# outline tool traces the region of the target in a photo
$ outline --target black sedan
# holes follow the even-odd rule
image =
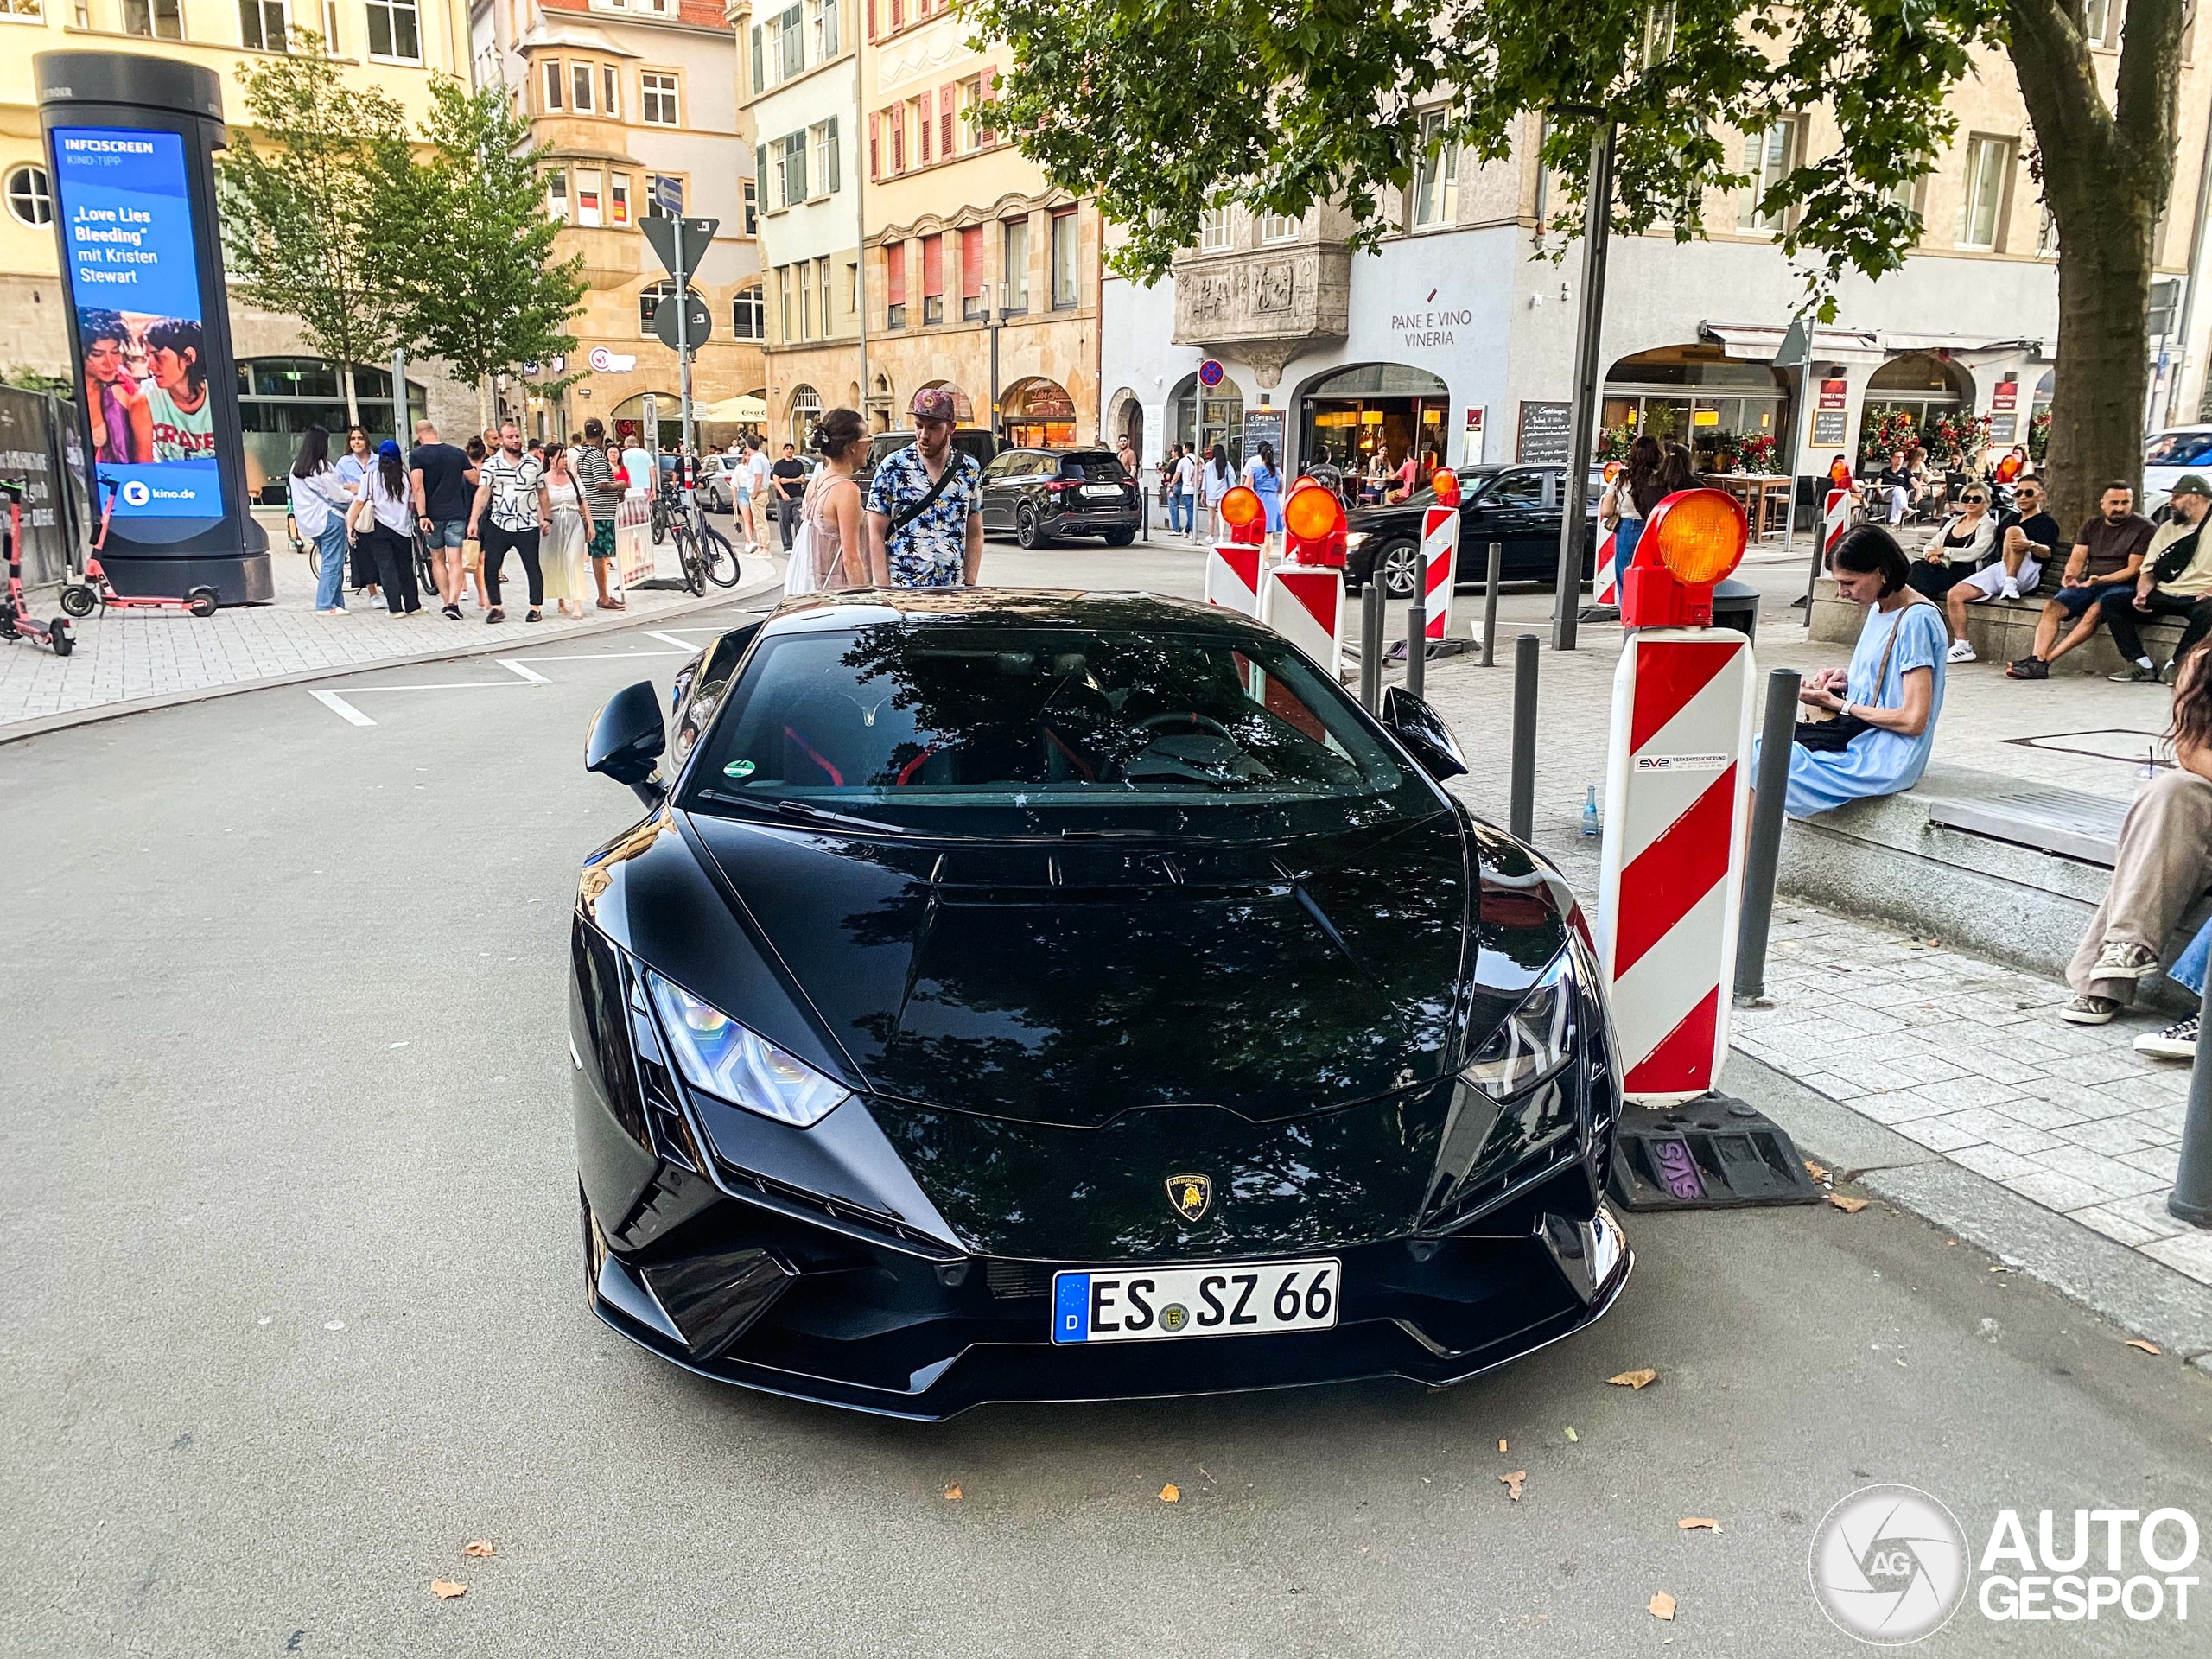
[[[1558,566],[1566,468],[1556,466],[1480,466],[1456,468],[1461,488],[1460,531],[1455,578],[1459,586],[1480,586],[1486,579],[1489,543],[1502,543],[1501,580],[1553,582]],[[1394,597],[1410,596],[1425,509],[1437,504],[1433,490],[1422,490],[1399,505],[1355,509],[1348,515],[1347,583],[1363,587],[1380,568],[1386,591]],[[1582,575],[1586,582],[1594,572],[1595,507],[1602,480],[1592,472],[1584,505],[1592,530]]]
[[[1147,597],[1007,590],[886,590],[800,599],[710,645],[677,677],[670,736],[650,683],[619,692],[598,717],[587,766],[636,790],[649,810],[585,861],[572,931],[571,1046],[588,1298],[608,1325],[677,1364],[729,1382],[873,1412],[938,1419],[981,1402],[1168,1395],[1398,1375],[1435,1386],[1459,1380],[1580,1329],[1611,1306],[1632,1264],[1600,1192],[1620,1104],[1608,1015],[1581,918],[1562,880],[1525,847],[1472,817],[1436,780],[1465,769],[1428,706],[1394,688],[1379,723],[1279,636],[1225,610]]]
[[[1112,450],[1015,448],[1001,453],[984,469],[980,501],[986,532],[1010,532],[1023,549],[1034,549],[1070,536],[1099,536],[1111,547],[1128,546],[1141,530],[1142,509],[1138,486]]]

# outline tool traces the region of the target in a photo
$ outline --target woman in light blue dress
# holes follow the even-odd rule
[[[1888,531],[1870,524],[1852,531],[1839,543],[1829,563],[1840,596],[1862,607],[1866,617],[1848,670],[1819,670],[1799,694],[1806,706],[1857,717],[1869,725],[1840,750],[1823,753],[1793,744],[1786,810],[1800,817],[1857,799],[1902,792],[1916,783],[1927,763],[1943,699],[1948,634],[1941,610],[1907,587],[1908,560]]]
[[[1265,512],[1265,527],[1270,550],[1279,550],[1278,537],[1283,531],[1282,506],[1282,482],[1270,443],[1263,441],[1256,446],[1256,454],[1246,461],[1243,470],[1243,481],[1259,495]]]

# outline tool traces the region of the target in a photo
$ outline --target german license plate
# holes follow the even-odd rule
[[[1112,485],[1090,484],[1083,486],[1082,493],[1085,497],[1118,499],[1123,494],[1121,486]]]
[[[1257,1334],[1334,1328],[1338,1318],[1340,1263],[1336,1258],[1262,1263],[1062,1271],[1055,1274],[1052,1341],[1058,1344]]]

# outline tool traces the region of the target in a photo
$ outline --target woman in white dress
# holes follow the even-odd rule
[[[588,557],[593,521],[589,506],[580,481],[570,467],[564,446],[550,442],[546,447],[545,487],[551,510],[551,531],[542,557],[545,596],[561,614],[581,620],[584,613],[584,601],[591,591]]]

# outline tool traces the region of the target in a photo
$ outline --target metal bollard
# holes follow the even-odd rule
[[[1517,637],[1515,660],[1516,674],[1512,719],[1509,826],[1511,835],[1525,842],[1532,840],[1537,682],[1540,636],[1524,632]]]
[[[2167,1209],[2176,1217],[2201,1228],[2212,1227],[2212,1071],[2203,1063],[2201,1049],[2197,1061],[2193,1062],[2176,1185],[2167,1198]],[[2200,1008],[2200,1034],[2206,1022],[2212,1021],[2212,977],[2208,977],[2207,989]]]
[[[1737,1007],[1764,1006],[1764,976],[1770,934],[1800,676],[1794,669],[1774,669],[1769,674],[1751,822],[1749,830],[1734,977],[1734,998]]]
[[[1370,577],[1363,592],[1360,672],[1360,701],[1370,715],[1377,713],[1380,708],[1383,652],[1386,649],[1386,594],[1381,580]]]
[[[1493,541],[1488,544],[1487,566],[1485,582],[1481,664],[1486,667],[1493,665],[1498,591],[1502,569],[1502,543]]]
[[[1426,562],[1417,560],[1413,572],[1414,589],[1407,613],[1407,648],[1406,690],[1415,697],[1425,696],[1426,643],[1427,616],[1426,603]]]

